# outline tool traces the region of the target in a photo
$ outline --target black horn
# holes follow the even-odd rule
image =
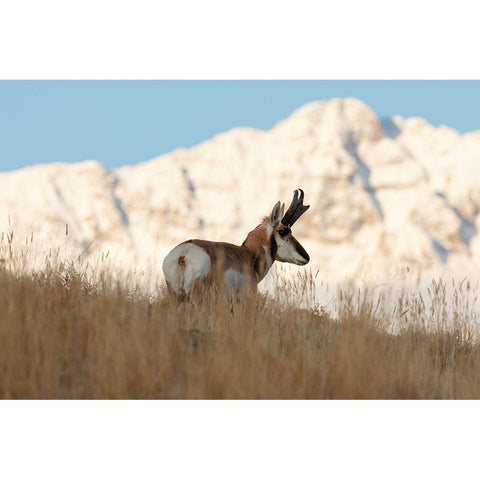
[[[303,205],[304,192],[300,189],[294,191],[294,196],[290,206],[284,215],[282,220],[282,224],[290,228],[308,209],[311,205]],[[299,196],[298,192],[300,192],[300,196]]]

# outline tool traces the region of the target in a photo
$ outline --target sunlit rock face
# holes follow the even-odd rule
[[[136,269],[147,267],[159,272],[162,259],[169,249],[187,238],[202,238],[239,244],[280,199],[289,204],[294,189],[300,187],[305,191],[305,202],[312,206],[294,227],[294,233],[310,253],[312,270],[319,270],[324,278],[389,278],[408,268],[463,276],[480,270],[480,131],[462,135],[447,127],[436,128],[419,118],[403,119],[399,117],[380,119],[363,103],[355,99],[335,99],[307,104],[268,131],[240,128],[223,133],[190,149],[179,149],[141,164],[109,171],[93,160],[76,164],[48,164],[0,174],[0,232],[15,231],[14,241],[19,246],[34,234],[37,258],[48,248],[59,247],[70,256],[97,262],[108,253],[113,262]]]

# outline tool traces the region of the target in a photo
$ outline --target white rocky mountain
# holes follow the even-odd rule
[[[70,257],[82,256],[96,263],[108,250],[111,261],[140,270],[148,266],[160,274],[162,257],[176,244],[189,238],[220,240],[240,244],[248,233],[279,199],[289,204],[294,189],[300,186],[305,192],[305,201],[311,208],[294,227],[294,233],[310,254],[312,268],[326,278],[364,277],[391,278],[409,269],[459,276],[476,275],[480,266],[480,131],[462,135],[447,127],[435,128],[423,119],[394,117],[381,120],[362,102],[348,98],[307,104],[268,131],[240,128],[228,131],[189,149],[179,149],[141,164],[109,171],[94,161],[71,164],[46,164],[0,174],[0,232],[12,231],[20,247],[33,234],[33,249],[37,260],[50,248],[58,247]]]

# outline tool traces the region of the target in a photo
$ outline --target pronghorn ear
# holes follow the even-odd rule
[[[280,201],[278,201],[273,208],[269,218],[271,224],[274,226],[282,219],[283,215],[284,205],[282,207]]]

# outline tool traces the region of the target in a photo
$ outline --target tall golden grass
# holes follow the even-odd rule
[[[336,316],[330,316],[314,301],[308,307],[299,301],[303,294],[313,295],[316,280],[306,272],[289,282],[279,283],[273,297],[261,294],[232,303],[213,292],[206,292],[201,301],[177,303],[161,289],[152,294],[104,272],[93,277],[72,264],[54,262],[35,272],[13,267],[7,258],[0,261],[0,397],[19,399],[413,399],[480,398],[480,349],[468,309],[461,300],[466,284],[456,285],[447,319],[445,284],[434,281],[430,290],[431,300],[428,307],[421,297],[401,294],[393,311],[389,311],[367,294],[363,296],[355,292],[339,292],[336,298]]]

